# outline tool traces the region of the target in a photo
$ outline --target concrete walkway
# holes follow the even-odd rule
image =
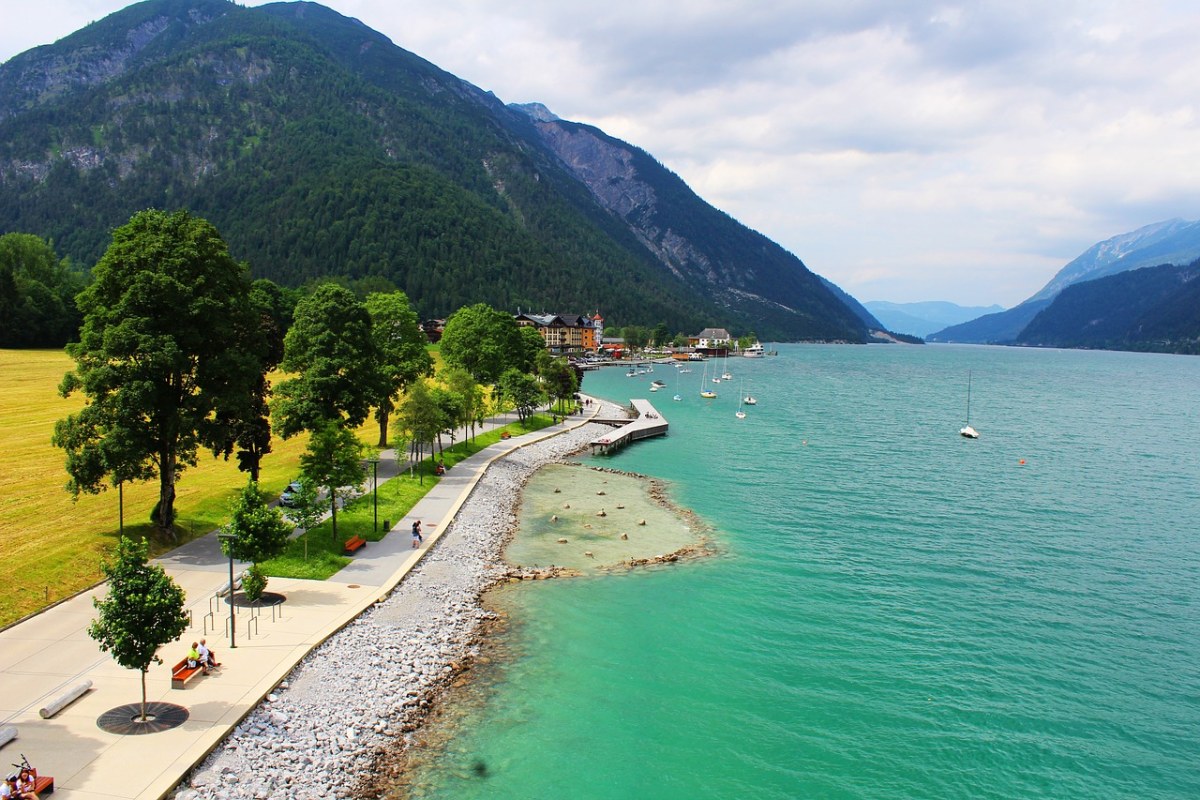
[[[249,609],[238,609],[234,649],[225,631],[230,606],[214,594],[228,579],[229,560],[221,554],[215,532],[183,546],[157,560],[186,592],[193,623],[180,642],[162,648],[163,665],[153,665],[146,676],[147,700],[185,706],[190,718],[175,729],[144,735],[117,735],[102,730],[96,722],[106,711],[141,700],[140,674],[117,665],[85,632],[95,615],[92,598],[106,594],[104,585],[79,595],[0,632],[0,740],[7,729],[16,727],[18,738],[0,746],[0,764],[19,762],[23,753],[42,775],[54,776],[57,796],[69,800],[155,799],[164,796],[230,732],[310,651],[395,587],[444,532],[489,464],[513,450],[587,423],[600,406],[595,402],[588,414],[572,417],[548,428],[497,443],[455,465],[386,537],[359,550],[351,564],[327,581],[272,578],[267,591],[286,595],[285,603],[252,616]],[[184,656],[190,642],[206,636],[223,669],[195,679],[183,691],[170,688],[170,667]],[[38,711],[86,680],[93,684],[86,694],[50,719],[42,719]],[[423,521],[424,548],[412,550],[409,529],[417,517]],[[386,451],[380,465],[380,481],[396,473],[395,451]]]

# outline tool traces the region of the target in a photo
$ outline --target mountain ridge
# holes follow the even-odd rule
[[[473,302],[605,311],[606,316],[685,331],[716,323],[776,340],[866,341],[866,326],[793,255],[704,202],[648,154],[592,128],[585,135],[628,155],[638,179],[627,186],[654,187],[655,202],[628,216],[601,202],[537,126],[578,126],[531,116],[403,49],[369,26],[314,3],[276,3],[247,9],[225,0],[144,0],[50,44],[22,53],[0,67],[0,229],[39,234],[78,263],[95,263],[111,229],[144,207],[187,208],[211,220],[256,274],[290,286],[329,276],[357,285],[408,291],[422,316],[441,316]]]

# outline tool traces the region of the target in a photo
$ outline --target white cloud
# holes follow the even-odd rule
[[[967,304],[1015,304],[1041,287],[1060,266],[1096,241],[1164,218],[1200,218],[1200,65],[1196,50],[1200,13],[1184,0],[1064,0],[1060,2],[920,0],[761,0],[736,7],[716,0],[612,0],[583,14],[577,5],[541,0],[496,4],[475,0],[328,0],[325,4],[382,32],[398,44],[510,102],[541,101],[562,117],[591,123],[646,150],[687,180],[702,197],[792,250],[810,266],[862,299],[948,299]],[[124,4],[115,0],[3,0],[38,12],[14,15],[0,31],[0,58],[58,38]]]

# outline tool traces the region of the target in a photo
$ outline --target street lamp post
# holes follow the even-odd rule
[[[379,458],[372,458],[370,461],[373,471],[373,495],[374,517],[374,523],[373,530],[378,532],[378,502],[377,487],[378,483],[377,478],[377,467],[379,462]]]
[[[231,648],[236,648],[235,627],[234,571],[233,541],[237,538],[233,533],[218,533],[217,538],[227,547],[229,554],[229,574],[228,593],[230,608],[230,618],[229,622],[230,626]]]
[[[118,481],[119,505],[119,532],[122,537],[123,535],[123,481]]]

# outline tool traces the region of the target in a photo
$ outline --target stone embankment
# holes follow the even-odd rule
[[[512,577],[501,559],[502,550],[516,524],[521,486],[538,467],[576,453],[597,435],[598,425],[586,426],[521,449],[490,465],[447,532],[387,599],[375,605],[308,655],[273,693],[241,722],[223,743],[175,790],[177,800],[216,798],[337,798],[354,796],[356,779],[367,774],[381,752],[409,742],[441,690],[450,685],[476,654],[479,629],[492,615],[479,604],[482,592],[495,582]]]

